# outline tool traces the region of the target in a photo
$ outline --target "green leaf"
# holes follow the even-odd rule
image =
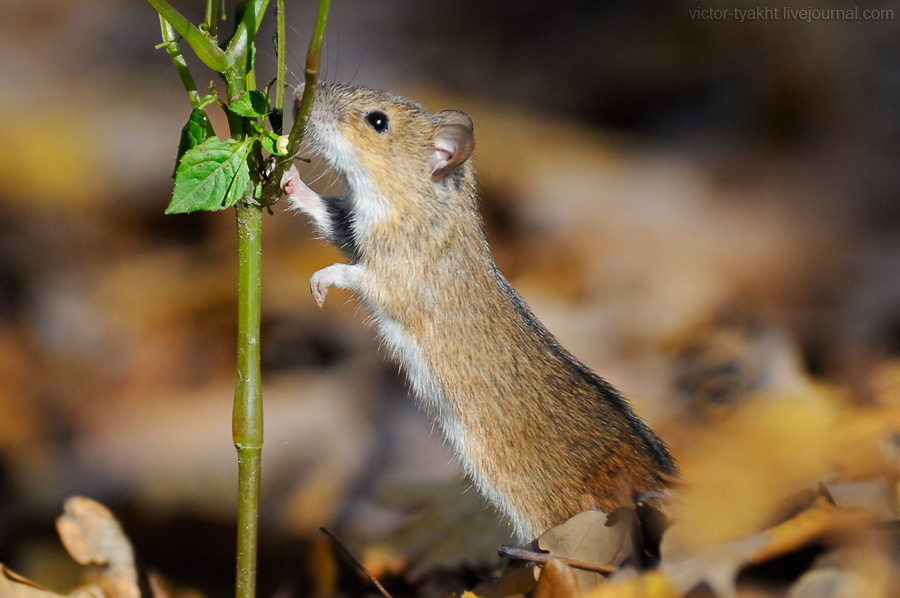
[[[166,213],[185,213],[199,210],[214,211],[230,207],[239,201],[246,191],[250,180],[246,159],[254,138],[248,138],[241,142],[231,139],[223,141],[213,137],[186,152],[183,156],[176,172],[174,193]]]
[[[240,116],[250,118],[260,118],[265,116],[268,112],[268,98],[260,92],[255,90],[251,90],[244,93],[240,98],[229,105],[229,109],[234,113]]]
[[[267,132],[261,136],[260,141],[263,149],[270,154],[282,156],[287,154],[287,136],[280,136],[272,132]]]
[[[214,136],[214,131],[206,113],[202,108],[194,108],[192,111],[188,120],[182,128],[172,177],[175,178],[178,167],[184,154],[189,150],[197,146],[210,137]]]

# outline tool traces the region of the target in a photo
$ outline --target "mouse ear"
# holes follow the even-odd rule
[[[442,110],[436,114],[447,123],[440,127],[435,134],[433,142],[434,146],[433,150],[427,161],[431,176],[432,182],[439,182],[470,157],[474,148],[474,140],[473,123],[470,117],[464,112],[456,110]]]

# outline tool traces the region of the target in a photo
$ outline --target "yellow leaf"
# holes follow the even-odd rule
[[[601,586],[583,596],[585,598],[676,598],[681,595],[665,574],[657,571],[652,571],[643,575],[631,577]]]
[[[757,564],[785,554],[808,544],[822,536],[848,530],[858,529],[867,524],[875,522],[869,513],[844,510],[832,504],[823,497],[819,497],[810,507],[794,517],[766,531],[765,535],[769,538],[769,543],[750,557],[747,564]]]
[[[678,525],[669,530],[664,541],[670,551],[683,554],[695,553],[716,545],[759,532],[770,524],[786,497],[812,485],[833,467],[834,436],[837,413],[830,396],[824,392],[813,390],[803,395],[787,397],[777,396],[758,398],[716,428],[697,438],[690,450],[681,456],[681,471],[686,484],[672,510],[673,516]]]
[[[64,596],[51,591],[9,569],[4,565],[0,563],[0,595],[4,598],[65,598]],[[98,588],[93,586],[78,591],[72,595],[72,598],[105,598]]]

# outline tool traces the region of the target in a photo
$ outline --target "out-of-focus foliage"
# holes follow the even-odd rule
[[[891,594],[896,558],[890,523],[895,520],[900,392],[900,226],[898,170],[900,15],[879,21],[747,22],[690,19],[695,3],[587,3],[548,12],[544,3],[463,0],[452,3],[334,3],[324,70],[328,78],[390,89],[436,109],[461,108],[473,115],[482,212],[499,266],[563,345],[620,388],[674,449],[685,479],[674,489],[660,570],[619,572],[593,594],[668,596],[686,592],[684,579],[719,583],[718,590],[808,596]],[[159,43],[156,17],[148,5],[107,0],[81,3],[12,0],[0,21],[0,433],[0,562],[62,593],[81,575],[51,533],[61,505],[73,493],[97,498],[118,515],[138,554],[182,587],[198,587],[208,595],[230,593],[234,458],[229,426],[234,364],[234,221],[230,214],[162,215],[172,191],[171,156],[190,107]],[[498,565],[489,547],[504,543],[503,524],[473,491],[458,490],[458,470],[428,420],[411,405],[394,364],[385,364],[360,306],[335,300],[321,312],[309,296],[308,276],[341,257],[314,237],[306,223],[279,207],[265,221],[262,349],[266,384],[261,593],[368,589],[314,540],[317,525],[329,524],[402,595],[443,596],[466,589],[494,598],[532,591],[529,585],[491,577]],[[334,190],[334,177],[315,165],[304,175],[317,191]],[[299,32],[311,16],[300,3],[290,17]],[[213,110],[215,131],[228,128]]]

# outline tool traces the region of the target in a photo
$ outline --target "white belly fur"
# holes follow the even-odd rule
[[[373,314],[378,326],[381,337],[395,359],[399,361],[405,372],[414,395],[421,405],[432,415],[446,439],[481,492],[505,515],[509,518],[516,534],[521,539],[530,540],[536,532],[527,527],[504,495],[475,463],[467,448],[474,439],[467,443],[466,432],[453,406],[448,402],[443,388],[439,381],[428,366],[420,347],[406,332],[398,322],[380,310],[373,310]]]

